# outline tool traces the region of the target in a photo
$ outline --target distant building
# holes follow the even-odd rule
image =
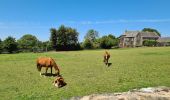
[[[170,46],[170,37],[163,37],[161,38],[160,38],[156,41],[158,41],[158,46]]]
[[[120,38],[119,47],[123,47],[121,48],[126,47],[134,47],[143,46],[143,41],[145,40],[149,40],[147,39],[152,40],[157,40],[161,37],[156,34],[158,33],[152,32],[148,32],[134,31],[125,31],[123,35],[120,36]]]

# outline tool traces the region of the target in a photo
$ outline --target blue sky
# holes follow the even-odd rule
[[[170,0],[0,0],[0,37],[3,41],[7,36],[12,36],[18,39],[27,33],[35,35],[39,40],[44,41],[49,40],[50,34],[49,29],[53,27],[54,28],[58,28],[62,24],[69,27],[76,28],[79,33],[79,40],[82,41],[86,32],[90,29],[94,29],[99,32],[99,36],[106,35],[110,33],[116,36],[120,36],[125,30],[141,30],[146,27],[154,28],[161,32],[162,36],[170,36],[170,12],[169,14],[170,6]]]

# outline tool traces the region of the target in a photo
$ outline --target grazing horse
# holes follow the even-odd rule
[[[57,75],[60,75],[60,71],[59,68],[53,59],[49,57],[42,57],[38,58],[36,62],[37,64],[37,68],[40,73],[41,76],[41,68],[44,67],[46,68],[45,75],[47,75],[47,71],[50,66],[51,70],[51,76],[52,74],[52,68],[53,66],[55,70]]]
[[[61,75],[58,76],[58,78],[57,76],[53,82],[53,85],[59,88],[64,86],[68,84],[66,83]]]
[[[104,58],[103,62],[107,65],[108,65],[108,61],[110,57],[110,55],[106,50],[104,54]]]

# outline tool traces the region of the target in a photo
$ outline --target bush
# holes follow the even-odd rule
[[[107,36],[103,36],[100,41],[100,47],[106,49],[110,49],[114,44],[114,40],[111,38]]]
[[[109,49],[111,49],[113,47],[118,47],[118,45],[119,39],[114,36],[115,35],[109,34],[108,36],[104,36],[101,38],[100,39],[100,43],[99,41],[100,45],[100,48]]]
[[[68,48],[68,50],[82,50],[82,48],[79,43],[75,44],[71,44],[67,46]]]
[[[92,49],[93,48],[93,44],[89,39],[85,39],[85,41],[83,43],[83,48],[86,49]]]
[[[0,40],[0,55],[2,53],[3,49],[3,47],[1,39]]]
[[[17,42],[18,42],[18,46],[20,50],[20,51],[25,52],[32,52],[34,47],[40,44],[40,41],[37,40],[39,39],[35,38],[37,37],[30,34],[26,34],[22,36]]]
[[[156,46],[157,45],[157,41],[155,40],[144,40],[143,43],[144,46]]]
[[[9,37],[6,38],[3,42],[3,46],[5,50],[6,51],[10,53],[16,52],[15,53],[18,51],[18,45],[15,39],[15,38],[9,36]]]

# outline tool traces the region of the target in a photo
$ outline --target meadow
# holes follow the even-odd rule
[[[144,47],[142,48],[135,48],[115,49],[107,50],[111,53],[111,57],[109,61],[112,65],[108,67],[103,63],[103,56],[104,50],[86,50],[78,51],[58,52],[36,53],[29,53],[7,54],[0,54],[0,100],[28,100],[32,99],[41,100],[65,100],[70,98],[74,96],[82,96],[91,94],[96,93],[111,93],[127,91],[131,89],[138,88],[156,86],[170,86],[170,47]],[[40,76],[36,68],[36,59],[41,56],[50,57],[54,58],[56,62],[60,67],[61,73],[67,83],[65,87],[61,88],[57,88],[52,85],[52,81],[54,80],[54,77],[48,77]],[[42,72],[46,71],[43,68]],[[47,71],[50,72],[50,69]]]

